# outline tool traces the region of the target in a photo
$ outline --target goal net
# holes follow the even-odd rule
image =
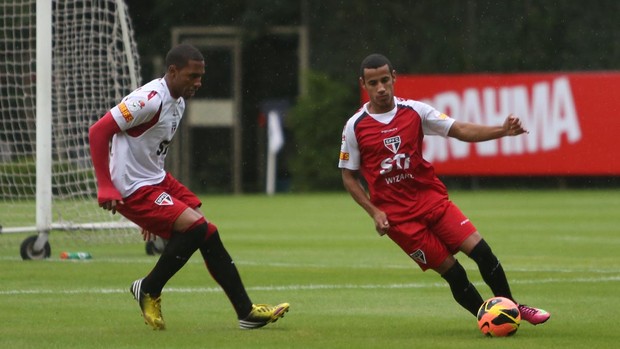
[[[0,233],[40,232],[37,201],[44,195],[51,196],[51,218],[46,230],[63,230],[77,232],[86,242],[112,234],[113,239],[139,238],[135,226],[121,217],[100,209],[96,202],[96,184],[88,146],[88,128],[125,95],[138,86],[140,80],[139,57],[127,8],[123,0],[82,1],[78,0],[1,0],[0,6]],[[42,81],[37,82],[37,59],[46,57],[37,48],[37,35],[46,33],[47,27],[37,34],[37,13],[42,16],[46,1],[51,11],[51,68],[51,88]],[[37,89],[51,90],[51,110],[37,117]],[[42,153],[36,142],[44,140],[36,127],[50,128],[49,149]],[[45,171],[37,170],[37,157],[48,157],[51,151],[51,169]],[[51,193],[37,193],[37,183],[51,179]],[[115,228],[108,234],[94,234],[106,228]]]

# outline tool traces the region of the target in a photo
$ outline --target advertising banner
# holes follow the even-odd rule
[[[529,133],[524,135],[479,143],[467,143],[435,136],[425,136],[424,151],[426,159],[433,163],[439,175],[566,175],[570,176],[587,175],[620,175],[620,152],[615,141],[620,135],[620,72],[592,72],[584,73],[475,74],[469,75],[397,75],[395,87],[396,96],[418,100],[428,103],[440,111],[460,121],[493,125],[500,125],[511,112],[519,117]]]

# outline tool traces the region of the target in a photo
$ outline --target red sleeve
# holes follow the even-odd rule
[[[98,201],[100,204],[109,201],[122,199],[120,192],[115,188],[111,178],[109,167],[109,145],[112,138],[115,134],[121,131],[113,116],[108,112],[89,129],[89,140],[91,157],[94,168],[97,181],[98,191]]]

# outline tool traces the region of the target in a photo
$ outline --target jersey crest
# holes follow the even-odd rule
[[[401,140],[400,136],[393,136],[395,137],[390,137],[383,140],[383,142],[386,148],[390,150],[392,153],[397,154],[401,144]]]
[[[410,254],[410,257],[416,261],[423,264],[427,264],[426,258],[424,252],[420,249],[417,250]]]
[[[156,204],[162,206],[169,206],[174,205],[172,198],[168,193],[164,192],[162,192],[155,201]]]

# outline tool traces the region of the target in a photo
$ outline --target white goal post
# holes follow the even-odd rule
[[[127,8],[123,0],[3,0],[0,4],[0,234],[30,232],[39,233],[23,242],[21,252],[24,259],[49,257],[48,233],[53,230],[136,229],[134,224],[98,208],[96,202],[96,185],[88,148],[88,127],[140,83],[139,57]]]

